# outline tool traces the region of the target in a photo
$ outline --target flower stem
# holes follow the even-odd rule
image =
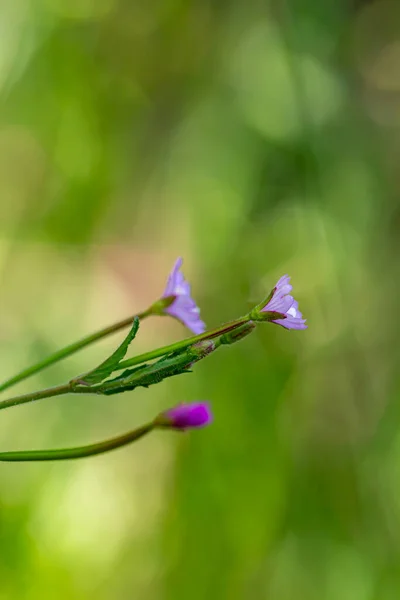
[[[213,330],[154,350],[137,356],[119,363],[117,370],[124,369],[133,365],[137,365],[145,362],[165,355],[178,350],[184,349],[200,341],[204,340],[213,339],[240,327],[249,321],[249,316],[246,316],[225,324]],[[76,386],[74,380],[65,384],[26,394],[13,397],[0,402],[0,410],[14,406],[20,405],[46,398],[72,393],[88,394],[93,393],[102,393],[104,387],[104,383],[96,386]],[[108,386],[111,390],[112,385]]]
[[[0,392],[5,390],[14,385],[26,379],[36,373],[48,367],[73,354],[83,348],[111,334],[119,331],[131,325],[135,316],[130,317],[120,321],[112,325],[102,329],[86,337],[59,350],[53,354],[32,366],[27,368],[0,384]],[[150,309],[136,315],[141,320],[152,314]]]
[[[12,462],[17,461],[39,461],[64,460],[82,458],[101,454],[124,446],[136,441],[153,430],[156,426],[153,421],[125,434],[105,441],[85,446],[70,448],[55,449],[32,451],[22,451],[0,452],[0,461]]]
[[[67,383],[62,385],[53,387],[22,395],[13,397],[6,400],[0,402],[0,410],[10,407],[31,402],[45,398],[62,395],[67,393],[72,392],[72,388],[71,383]]]
[[[249,321],[250,317],[247,315],[238,319],[224,324],[218,328],[190,338],[165,346],[159,348],[126,360],[120,362],[118,366],[118,370],[123,369],[146,362],[185,348],[203,340],[209,340],[222,335],[235,329],[243,325]]]

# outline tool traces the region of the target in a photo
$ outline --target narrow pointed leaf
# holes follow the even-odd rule
[[[128,369],[116,378],[106,381],[98,392],[106,395],[110,395],[133,390],[137,387],[147,387],[160,382],[169,377],[186,373],[190,373],[190,367],[201,358],[187,350],[178,354],[171,354],[153,363],[141,365],[140,367],[133,369]]]
[[[115,352],[96,368],[79,377],[74,380],[75,383],[83,385],[93,385],[101,382],[112,374],[117,369],[119,364],[124,358],[130,344],[136,336],[139,326],[139,321],[138,317],[135,317],[130,331],[119,347],[115,351]]]

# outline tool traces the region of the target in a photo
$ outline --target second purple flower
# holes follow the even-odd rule
[[[183,258],[179,257],[176,262],[169,276],[165,290],[162,297],[165,298],[174,298],[169,306],[163,309],[163,312],[181,321],[185,326],[193,331],[197,335],[203,333],[206,328],[205,324],[200,317],[200,310],[191,296],[191,290],[190,285],[185,279],[183,274],[180,270],[183,262]]]

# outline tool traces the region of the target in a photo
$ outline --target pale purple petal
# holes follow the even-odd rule
[[[163,297],[176,296],[171,305],[164,309],[164,313],[168,314],[179,320],[187,327],[193,331],[196,335],[204,332],[206,328],[205,324],[200,317],[200,310],[191,296],[191,290],[190,285],[185,279],[180,269],[184,260],[179,257],[175,263],[167,282]]]
[[[306,322],[298,308],[298,302],[290,294],[292,287],[289,282],[291,278],[287,275],[283,275],[278,281],[274,289],[272,297],[261,312],[275,312],[285,314],[287,318],[281,319],[271,319],[271,321],[288,329],[303,329],[307,328]]]

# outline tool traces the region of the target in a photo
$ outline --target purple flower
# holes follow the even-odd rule
[[[307,328],[305,321],[302,317],[302,313],[298,309],[298,303],[290,294],[293,286],[289,283],[290,279],[289,275],[285,275],[280,278],[272,292],[270,299],[266,305],[261,310],[260,312],[279,313],[278,318],[274,319],[272,314],[270,321],[289,329],[303,329]],[[286,315],[286,318],[279,318],[280,315]]]
[[[180,404],[160,414],[155,421],[157,425],[164,427],[168,427],[180,430],[203,427],[211,423],[213,418],[209,405],[205,402],[198,403]]]
[[[205,324],[200,318],[200,311],[195,302],[191,296],[190,284],[185,279],[180,269],[183,262],[183,258],[178,258],[169,276],[165,290],[162,298],[173,298],[171,303],[163,309],[164,314],[168,314],[182,322],[185,326],[193,331],[196,335],[204,332],[206,328]]]

